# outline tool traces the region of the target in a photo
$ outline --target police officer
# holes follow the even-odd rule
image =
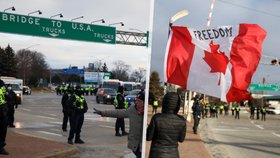
[[[224,105],[222,104],[221,103],[219,109],[220,107],[220,115],[222,115],[224,110]]]
[[[9,127],[14,128],[15,128],[14,122],[14,118],[15,108],[19,107],[18,106],[16,95],[16,94],[9,85],[8,90],[8,95],[7,99],[8,109],[8,123]]]
[[[238,104],[236,108],[235,106],[235,112],[236,110],[235,115],[235,119],[237,119],[238,118],[239,120],[239,115],[241,108],[240,110],[240,105]]]
[[[75,143],[82,144],[84,144],[84,141],[80,139],[80,134],[81,130],[84,120],[84,113],[86,113],[88,109],[87,103],[80,89],[80,87],[77,87],[74,95],[71,96],[70,99],[69,103],[71,110],[70,126],[70,130],[68,140],[68,144],[73,144],[73,139],[75,135]]]
[[[123,86],[119,86],[118,88],[118,92],[116,96],[115,97],[114,101],[115,109],[124,109],[128,108],[128,104],[125,100],[123,93],[124,91]],[[115,128],[115,136],[120,136],[125,135],[129,134],[125,131],[125,125],[124,118],[118,118],[116,119]],[[122,131],[122,135],[119,132],[119,131],[120,127]]]
[[[259,120],[259,114],[261,109],[262,108],[258,105],[256,109],[256,112],[257,120]]]
[[[6,145],[5,138],[6,140],[7,126],[7,111],[8,111],[6,99],[7,99],[6,89],[5,88],[3,80],[0,80],[0,154],[5,155],[9,155],[9,152],[6,151],[4,147]]]
[[[70,121],[71,110],[69,104],[68,104],[70,99],[73,94],[73,90],[70,86],[69,88],[68,86],[67,91],[64,91],[64,94],[63,94],[61,102],[62,106],[63,117],[62,130],[66,132],[67,130],[67,124],[69,119]]]
[[[261,120],[266,121],[266,107],[264,106],[262,107],[261,108]]]
[[[153,109],[152,114],[155,113],[157,113],[158,103],[159,102],[155,99],[153,102]]]
[[[208,102],[205,107],[205,117],[207,118],[208,117],[208,113],[210,110],[210,104]],[[211,118],[211,115],[210,116]]]
[[[214,103],[213,107],[212,105],[213,115],[215,116],[212,116],[218,118],[218,108],[217,110],[218,106],[217,108],[217,103]]]
[[[206,103],[203,99],[201,102],[202,110],[201,109],[202,115],[202,119],[204,119],[206,112]],[[207,116],[206,115],[206,117],[207,117]]]
[[[236,105],[232,105],[231,109],[232,113],[232,116],[234,116],[234,112],[236,107],[234,106]]]
[[[202,107],[200,101],[201,98],[199,98],[199,95],[196,95],[194,99],[193,97],[194,102],[192,107],[193,113],[193,117],[194,121],[193,130],[194,134],[197,134],[197,130],[199,123],[201,115],[201,111]]]

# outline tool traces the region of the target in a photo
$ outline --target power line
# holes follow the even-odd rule
[[[251,8],[237,4],[222,0],[218,0],[223,3],[224,3],[238,7],[245,9],[246,9],[257,12],[268,15],[275,17],[280,18],[280,15],[273,14],[268,12],[263,11],[252,8]],[[276,0],[278,1],[280,0]]]

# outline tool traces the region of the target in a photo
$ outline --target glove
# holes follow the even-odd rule
[[[93,108],[94,112],[93,113],[101,115],[101,111],[95,108]]]

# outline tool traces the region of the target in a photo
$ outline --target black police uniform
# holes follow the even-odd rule
[[[199,99],[200,98],[196,97],[195,96],[194,101],[192,108],[193,112],[193,117],[194,121],[193,130],[194,134],[197,134],[197,130],[199,123],[201,115],[201,111],[202,109],[201,105],[199,101]]]
[[[61,103],[62,105],[63,118],[62,129],[63,131],[67,131],[67,125],[69,119],[70,121],[70,119],[71,112],[70,105],[68,105],[70,98],[73,95],[70,89],[67,90],[69,91],[65,91],[62,97]]]
[[[6,140],[5,142],[7,130],[7,119],[8,119],[7,115],[7,111],[8,111],[6,99],[7,97],[6,90],[4,86],[4,83],[1,79],[0,82],[0,154],[4,155],[8,155],[9,153],[5,150],[4,146],[6,145]]]
[[[119,89],[122,89],[120,88],[119,88],[117,96],[116,95],[114,103],[115,105],[115,109],[125,109],[125,99],[123,95],[123,91]],[[119,132],[120,127],[122,131],[122,135],[127,135],[127,132],[125,130],[125,125],[124,118],[118,118],[116,119],[115,128],[115,136],[121,136],[121,135]]]
[[[83,144],[85,142],[80,139],[80,134],[81,130],[84,120],[84,113],[86,113],[88,109],[88,107],[85,99],[82,95],[80,90],[78,89],[74,95],[70,98],[71,115],[70,124],[70,130],[69,134],[68,141],[69,144],[73,144],[73,141],[72,141],[75,135],[75,143]]]
[[[18,105],[17,102],[16,93],[12,90],[8,90],[7,105],[8,103],[8,123],[9,127],[15,127],[14,123],[14,119],[15,107],[16,109]]]

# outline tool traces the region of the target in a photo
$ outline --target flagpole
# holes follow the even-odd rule
[[[212,14],[214,7],[215,0],[212,0],[211,4],[210,9],[209,15],[207,21],[207,27],[209,27],[211,22]]]
[[[189,11],[185,9],[183,10],[182,10],[178,12],[170,18],[169,23],[168,38],[169,38],[171,30],[171,28],[174,22],[183,17],[188,15],[189,13]]]
[[[212,16],[213,11],[214,7],[215,0],[212,0],[211,4],[210,9],[209,15],[207,21],[207,27],[209,27],[211,22]],[[205,100],[206,99],[206,95],[204,93],[203,95],[203,99]]]

